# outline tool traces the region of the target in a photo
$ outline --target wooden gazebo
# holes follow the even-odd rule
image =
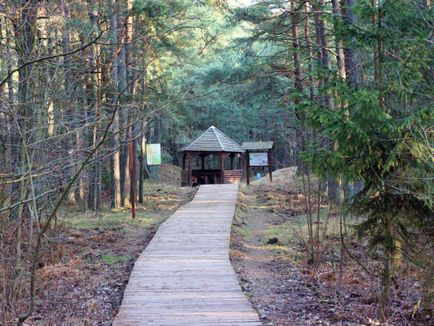
[[[243,169],[242,156],[244,152],[240,145],[226,135],[215,127],[211,126],[201,135],[195,140],[181,149],[182,153],[182,186],[188,186],[204,184],[239,183],[243,175]]]

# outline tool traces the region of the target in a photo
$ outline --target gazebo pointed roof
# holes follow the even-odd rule
[[[189,144],[183,147],[181,151],[211,152],[230,152],[243,153],[244,151],[239,144],[227,136],[222,132],[214,126],[212,126],[206,130],[206,131],[193,141]]]

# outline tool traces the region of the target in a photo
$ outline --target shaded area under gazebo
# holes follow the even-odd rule
[[[212,184],[235,183],[239,183],[243,176],[243,164],[242,159],[244,151],[241,146],[215,127],[211,126],[203,134],[186,146],[181,149],[182,153],[182,186],[190,186],[200,184]]]

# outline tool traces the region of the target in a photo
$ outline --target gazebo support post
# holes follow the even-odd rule
[[[230,154],[230,169],[233,170],[234,168],[234,154]]]
[[[272,155],[271,150],[268,150],[268,166],[269,172],[270,184],[272,184]]]
[[[220,183],[223,184],[224,184],[224,154],[225,156],[224,152],[221,152],[220,155]]]
[[[243,154],[239,154],[239,168],[242,170],[240,171],[244,171],[243,160]]]
[[[247,185],[250,185],[250,152],[248,151],[246,151],[246,177]]]
[[[188,162],[188,185],[191,186],[192,186],[192,154],[190,153],[187,154]]]

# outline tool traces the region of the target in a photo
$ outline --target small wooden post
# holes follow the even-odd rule
[[[202,153],[201,158],[201,169],[202,171],[205,170],[205,157]]]
[[[221,177],[220,183],[223,184],[224,182],[224,154],[222,151],[220,154],[220,176],[221,174],[220,179]]]
[[[246,177],[247,185],[251,184],[250,183],[250,155],[249,151],[246,151]]]
[[[233,170],[234,168],[234,155],[236,154],[230,154],[230,169]]]

